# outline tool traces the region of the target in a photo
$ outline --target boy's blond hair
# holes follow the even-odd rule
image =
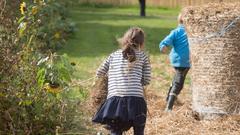
[[[179,13],[178,18],[179,19],[177,19],[179,24],[183,24],[183,22],[182,13]]]

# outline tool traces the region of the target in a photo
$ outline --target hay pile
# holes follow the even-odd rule
[[[96,78],[93,86],[92,87],[91,97],[91,101],[90,101],[92,105],[92,107],[97,108],[98,108],[103,104],[107,97],[108,89],[108,77],[106,76],[101,76],[103,77],[98,77]]]
[[[190,90],[184,89],[180,96],[181,101],[185,104],[179,105],[174,106],[174,109],[172,113],[164,113],[165,105],[165,98],[166,92],[156,92],[155,90],[149,89],[147,93],[147,100],[149,112],[147,118],[147,122],[145,130],[145,135],[238,135],[240,132],[240,116],[232,116],[219,118],[215,120],[209,121],[206,120],[200,121],[197,115],[192,111],[191,106],[191,95],[186,93]],[[107,135],[110,133],[100,125],[92,124],[94,125],[88,125],[88,129],[90,130],[94,129],[95,130],[87,135],[95,135],[97,131],[102,131],[103,135]],[[132,129],[124,135],[133,135]],[[90,124],[92,122],[88,121],[92,118],[86,118],[86,123]],[[94,108],[87,108],[90,109],[87,113],[92,112]],[[86,104],[83,105],[86,107]]]
[[[220,3],[218,4],[211,4],[203,6],[188,7],[183,10],[184,22],[188,34],[191,52],[192,68],[191,80],[192,84],[193,104],[193,110],[199,112],[202,117],[206,119],[210,119],[220,115],[231,114],[240,114],[240,52],[240,3],[230,4]]]
[[[174,106],[174,109],[172,113],[166,113],[163,111],[165,108],[165,93],[157,93],[152,90],[148,93],[148,106],[150,113],[148,116],[147,121],[145,132],[146,135],[236,135],[240,133],[240,116],[231,116],[227,117],[227,116],[210,121],[206,120],[200,121],[198,116],[199,115],[192,111],[191,106],[191,94],[186,94],[188,91],[188,89],[184,89],[182,95],[179,97],[184,104],[182,105],[178,105]],[[133,135],[129,131],[128,135]]]

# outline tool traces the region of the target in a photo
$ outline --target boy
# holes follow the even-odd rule
[[[170,88],[166,99],[167,101],[166,111],[171,111],[175,100],[180,93],[182,89],[184,84],[185,78],[189,69],[190,69],[189,50],[189,46],[187,36],[185,29],[183,25],[183,22],[181,14],[179,14],[178,19],[178,27],[171,31],[171,33],[163,40],[161,42],[159,46],[161,52],[166,53],[167,49],[167,47],[171,46],[172,47],[171,51],[169,55],[171,64],[175,70],[175,73],[174,78],[172,82],[172,86]]]

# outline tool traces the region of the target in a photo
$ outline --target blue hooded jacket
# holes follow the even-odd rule
[[[172,46],[172,47],[171,51],[169,55],[171,64],[174,67],[190,67],[189,50],[189,45],[186,32],[184,26],[180,24],[176,29],[172,30],[170,34],[163,40],[161,42],[159,45],[161,52],[164,46]]]

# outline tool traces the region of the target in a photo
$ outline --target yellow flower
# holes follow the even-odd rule
[[[2,93],[0,93],[0,97],[4,97],[5,95]]]
[[[39,0],[39,4],[42,5],[46,5],[45,1],[43,0]]]
[[[20,11],[23,16],[26,10],[26,3],[24,2],[23,1],[20,5]]]
[[[38,10],[38,7],[37,6],[33,6],[32,9],[32,13],[33,15],[37,14]]]
[[[61,87],[51,87],[49,83],[47,83],[44,85],[44,89],[48,92],[54,94],[60,93],[62,91]]]
[[[57,40],[58,39],[60,38],[60,33],[58,32],[56,32],[54,36]]]

